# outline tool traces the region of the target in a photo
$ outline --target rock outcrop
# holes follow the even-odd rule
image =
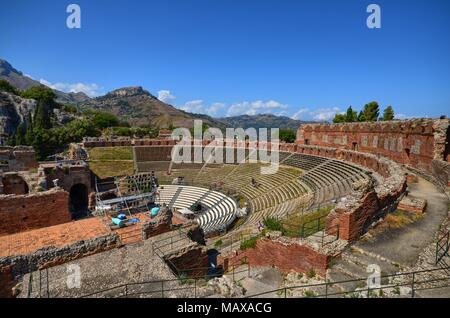
[[[7,140],[9,136],[13,135],[16,131],[17,127],[22,123],[28,124],[27,121],[29,114],[33,114],[36,107],[36,101],[31,99],[25,99],[15,95],[8,93],[4,92],[0,92],[0,145],[5,145]]]

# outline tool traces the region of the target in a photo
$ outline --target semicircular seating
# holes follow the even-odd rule
[[[225,191],[232,191],[241,194],[247,201],[251,212],[245,224],[254,223],[260,221],[265,217],[276,216],[280,217],[299,208],[310,207],[334,201],[351,193],[353,183],[371,177],[366,170],[358,166],[339,160],[307,154],[284,152],[279,152],[279,168],[276,173],[267,175],[261,174],[261,168],[265,162],[229,164],[205,163],[201,168],[174,166],[170,177],[163,171],[156,171],[160,184],[169,183],[177,176],[184,176],[187,184],[197,186],[209,188],[214,184],[219,183],[219,187]],[[176,207],[189,207],[201,199],[204,204],[210,208],[207,212],[199,216],[197,220],[204,230],[212,231],[225,228],[234,221],[237,204],[226,195],[203,188],[171,185],[165,185],[165,190],[161,192],[161,200]],[[178,188],[181,193],[175,193]]]
[[[215,231],[224,229],[232,223],[236,217],[237,205],[234,200],[222,193],[199,187],[174,185],[164,185],[159,187],[159,204],[165,203],[170,207],[174,207],[178,209],[189,208],[196,203],[200,203],[209,208],[194,219],[199,224],[206,234]]]

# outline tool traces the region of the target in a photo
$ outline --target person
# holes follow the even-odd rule
[[[261,232],[262,232],[263,228],[264,230],[264,225],[263,224],[260,220],[258,223],[258,231]]]

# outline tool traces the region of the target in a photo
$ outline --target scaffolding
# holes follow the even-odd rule
[[[100,214],[106,215],[108,213],[124,213],[131,216],[133,212],[150,211],[150,207],[155,203],[155,198],[158,194],[158,182],[153,172],[152,173],[148,173],[122,177],[114,177],[114,179],[101,182],[95,177],[96,201],[96,210]],[[115,197],[105,199],[108,195]]]

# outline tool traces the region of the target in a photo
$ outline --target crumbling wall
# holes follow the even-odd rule
[[[143,241],[151,237],[167,232],[171,230],[173,212],[167,207],[161,207],[160,211],[154,220],[149,221],[145,222],[142,226],[142,233]]]
[[[228,261],[223,260],[225,264],[229,262],[229,266],[239,266],[240,263],[245,260],[253,267],[258,266],[274,266],[286,274],[291,271],[300,272],[307,272],[313,269],[320,276],[325,277],[326,272],[331,256],[319,252],[307,245],[300,243],[293,239],[281,241],[282,240],[264,238],[257,241],[255,248],[252,248],[237,252],[237,255],[233,255]]]
[[[11,171],[23,171],[39,167],[35,157],[35,152],[33,148],[28,146],[18,146],[14,147],[4,146],[0,146],[0,170],[3,170],[4,172]]]
[[[307,124],[300,127],[297,132],[297,145],[312,145],[352,150],[379,155],[389,158],[399,163],[409,165],[415,168],[432,173],[431,164],[433,160],[447,160],[446,143],[449,123],[448,119],[435,120],[429,119],[415,119],[415,120],[362,123],[324,124]]]
[[[105,147],[126,146],[131,146],[132,142],[130,138],[128,137],[115,137],[111,138],[97,137],[84,137],[83,140],[82,144],[84,148],[99,147]]]
[[[208,256],[206,248],[196,245],[190,245],[173,254],[165,256],[165,259],[168,265],[175,274],[178,275],[184,274],[188,277],[194,278],[198,278],[203,277],[207,274],[208,270]]]
[[[19,195],[0,195],[0,236],[21,232],[25,231],[59,224],[71,221],[71,216],[68,209],[68,193],[60,189],[53,189],[49,191]]]
[[[326,222],[326,232],[334,235],[339,228],[339,238],[349,241],[354,241],[367,231],[371,224],[381,217],[395,208],[403,194],[406,188],[406,176],[402,171],[398,164],[384,158],[374,158],[374,156],[369,154],[360,154],[356,157],[359,162],[374,166],[379,173],[384,177],[383,182],[379,184],[374,188],[370,185],[367,187],[354,192],[340,201],[327,217]],[[367,157],[368,161],[361,161],[362,157]]]
[[[43,248],[27,255],[11,256],[0,258],[0,297],[13,297],[11,288],[16,285],[18,279],[27,273],[66,263],[73,260],[90,255],[105,251],[119,246],[119,237],[115,232],[110,234],[88,240],[79,241],[63,247],[53,247]]]
[[[81,184],[85,185],[88,193],[92,192],[91,191],[91,172],[86,162],[80,161],[75,161],[72,163],[65,163],[57,164],[59,163],[43,164],[40,167],[41,177],[45,178],[46,188],[51,188],[55,186],[53,180],[58,179],[58,186],[69,192],[74,185]]]
[[[6,172],[8,173],[0,174],[0,194],[27,194],[29,191],[29,187],[23,177],[18,174],[20,173],[14,172]]]

